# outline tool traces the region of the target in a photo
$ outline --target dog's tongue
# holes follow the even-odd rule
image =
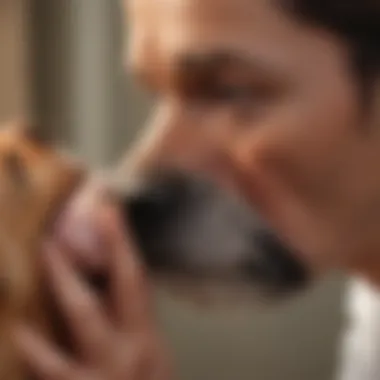
[[[84,266],[86,270],[95,271],[105,267],[105,251],[103,242],[101,240],[102,232],[100,228],[100,214],[102,205],[102,199],[104,192],[98,183],[87,183],[76,191],[69,199],[57,220],[54,230],[54,238],[66,248],[64,253],[70,255],[70,259],[81,266]]]

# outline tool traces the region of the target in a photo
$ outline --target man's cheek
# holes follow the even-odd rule
[[[320,272],[323,268],[335,266],[336,258],[332,254],[337,249],[336,232],[336,220],[330,208],[330,200],[327,199],[328,185],[324,183],[323,174],[319,177],[305,166],[300,165],[298,160],[292,161],[288,155],[281,159],[268,161],[263,165],[256,168],[256,181],[262,189],[262,199],[263,204],[258,207],[262,212],[263,216],[282,238],[287,241],[299,258],[315,271]]]
[[[295,137],[296,127],[285,129],[276,128],[251,132],[251,138],[245,137],[235,147],[235,165],[247,180],[251,196],[249,200],[253,210],[258,211],[262,217],[293,249],[299,259],[315,272],[319,272],[334,265],[339,258],[333,256],[335,251],[338,256],[340,251],[335,212],[336,187],[338,180],[335,174],[337,166],[330,158],[330,153],[318,143],[312,144],[313,136],[301,133]]]

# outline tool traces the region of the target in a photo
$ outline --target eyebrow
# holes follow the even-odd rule
[[[238,68],[260,72],[260,74],[267,75],[280,71],[269,63],[257,57],[241,52],[222,50],[217,50],[210,52],[196,52],[185,54],[179,57],[175,65],[178,74],[182,75],[191,72],[198,71],[209,72],[207,71],[216,72],[231,68]]]
[[[172,84],[186,83],[190,83],[193,77],[196,81],[201,77],[205,78],[216,77],[226,70],[231,69],[235,71],[238,70],[245,72],[259,73],[261,79],[271,78],[275,75],[281,75],[281,69],[272,63],[259,57],[240,51],[229,49],[216,49],[212,51],[192,51],[179,54],[173,57],[172,64],[172,70],[168,76],[157,73],[134,66],[134,76],[140,84],[144,84],[148,87],[154,88],[156,83],[160,81],[165,77],[169,79]]]

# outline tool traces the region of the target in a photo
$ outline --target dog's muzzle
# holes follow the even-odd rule
[[[222,283],[243,283],[272,294],[283,295],[304,287],[308,281],[308,272],[296,257],[278,237],[244,201],[208,181],[187,174],[170,172],[159,174],[152,176],[136,191],[124,197],[124,212],[129,224],[132,228],[147,266],[153,273],[166,277],[170,276],[183,277],[195,283],[205,279]]]

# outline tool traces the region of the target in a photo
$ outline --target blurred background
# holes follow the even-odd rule
[[[118,0],[0,0],[0,121],[27,115],[36,116],[44,127],[44,133],[68,146],[94,167],[107,165],[115,161],[127,147],[147,116],[150,103],[133,85],[123,71],[121,52],[123,43],[121,17]],[[344,323],[341,310],[341,301],[344,288],[343,281],[331,277],[312,292],[276,310],[201,311],[161,294],[157,298],[160,317],[176,357],[181,380],[230,380],[234,379],[277,380],[321,380],[333,378],[341,329]]]

